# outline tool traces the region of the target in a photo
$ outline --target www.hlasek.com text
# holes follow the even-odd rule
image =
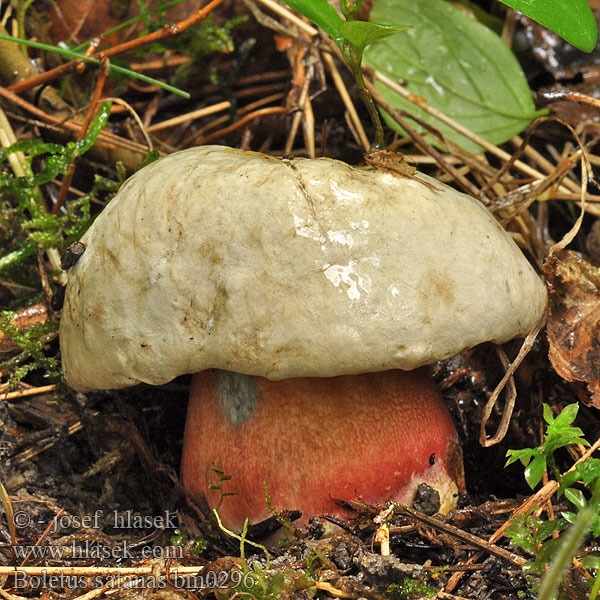
[[[28,557],[35,559],[52,559],[56,560],[73,559],[113,560],[140,559],[180,559],[184,558],[183,548],[179,546],[152,546],[148,545],[140,547],[136,545],[134,550],[131,544],[124,540],[109,546],[86,540],[75,540],[67,545],[40,545],[36,546],[18,545],[13,547],[17,559],[23,560]]]

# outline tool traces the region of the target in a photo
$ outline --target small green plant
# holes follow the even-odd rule
[[[231,476],[226,474],[223,470],[221,470],[213,463],[209,470],[216,477],[216,482],[212,483],[209,483],[208,488],[212,490],[218,491],[220,495],[219,500],[217,504],[216,509],[217,510],[221,507],[223,500],[226,496],[230,496],[235,495],[235,493],[223,491],[223,484],[231,479]]]
[[[180,529],[175,529],[174,533],[171,537],[171,544],[180,548],[188,555],[193,556],[198,556],[207,549],[208,543],[206,539],[199,535],[194,536],[192,537],[183,533]]]
[[[401,31],[409,29],[410,25],[389,25],[367,22],[358,20],[358,12],[363,0],[341,0],[341,10],[345,20],[343,20],[337,10],[325,0],[281,0],[302,14],[327,33],[340,49],[344,59],[350,68],[357,83],[360,95],[366,106],[375,127],[375,141],[373,145],[374,149],[381,148],[383,144],[383,129],[378,113],[371,96],[365,84],[361,68],[363,52],[368,45]]]
[[[10,372],[9,390],[14,388],[16,384],[32,371],[40,369],[44,371],[44,377],[49,381],[59,381],[61,373],[56,356],[48,356],[45,346],[58,336],[58,321],[51,320],[41,325],[33,326],[22,333],[14,321],[15,313],[3,310],[0,314],[0,331],[14,341],[21,351],[16,355],[4,361],[0,361],[0,372]]]
[[[536,448],[526,448],[518,450],[508,450],[507,454],[508,458],[506,466],[520,460],[525,468],[524,475],[529,486],[534,489],[541,480],[546,470],[550,470],[555,479],[559,480],[561,476],[555,460],[554,453],[560,448],[575,444],[581,444],[585,446],[590,445],[583,437],[583,433],[580,428],[572,426],[578,412],[578,404],[570,404],[555,418],[549,405],[543,404],[543,418],[547,425],[543,443]]]
[[[286,535],[286,539],[281,539],[280,544],[282,546],[290,542],[287,538],[288,533],[293,539],[297,539],[297,530],[289,519],[286,514],[282,514],[272,506],[272,504],[267,482],[263,480],[263,484],[265,495],[265,501],[267,508],[280,525],[285,529]]]
[[[314,580],[318,580],[317,569],[324,564],[328,564],[326,556],[325,551],[320,551],[318,552],[310,552],[305,558],[305,572],[308,577]],[[327,552],[331,551],[331,547],[326,547]]]
[[[341,0],[342,17],[326,0],[282,0],[324,30],[338,46],[356,80],[360,94],[375,126],[375,149],[382,146],[383,130],[374,104],[363,80],[361,65],[364,50],[372,44],[364,58],[367,65],[386,74],[393,80],[405,82],[412,94],[426,99],[429,104],[495,145],[503,143],[520,132],[545,111],[536,111],[527,81],[514,55],[492,31],[476,22],[446,1],[416,3],[411,0],[393,0],[375,3],[370,15],[373,23],[357,20],[357,14],[363,0]],[[597,28],[593,14],[585,0],[504,0],[506,5],[513,7],[555,31],[570,42],[587,51],[594,49],[597,37]],[[481,151],[480,146],[378,81],[377,89],[393,108],[406,110],[435,127],[449,140],[472,152]],[[414,35],[382,39],[411,27],[403,23],[412,23]],[[403,131],[394,119],[384,112],[383,116],[392,130]]]
[[[213,513],[221,530],[229,536],[240,541],[240,549],[241,571],[232,571],[229,588],[213,590],[217,600],[227,600],[235,598],[247,598],[259,600],[279,600],[283,598],[290,598],[304,590],[309,590],[315,586],[315,579],[309,574],[308,569],[295,569],[288,567],[272,571],[270,568],[271,560],[270,554],[266,547],[247,539],[248,520],[245,521],[241,534],[237,534],[224,527],[219,516],[218,511],[214,508]],[[247,563],[245,548],[247,544],[259,549],[265,554],[266,560],[264,566],[258,559]]]
[[[543,412],[546,429],[542,444],[535,448],[526,448],[518,450],[509,450],[507,465],[520,461],[525,468],[524,473],[528,485],[533,489],[539,484],[547,471],[560,485],[557,496],[564,497],[572,506],[572,510],[562,511],[560,518],[548,522],[533,514],[534,509],[527,514],[514,517],[505,533],[512,544],[531,554],[533,558],[525,565],[524,570],[529,576],[545,574],[543,580],[534,580],[533,588],[539,587],[539,599],[544,600],[554,598],[566,570],[587,536],[600,537],[600,459],[591,459],[579,463],[564,475],[560,471],[554,454],[558,449],[574,444],[589,446],[580,428],[573,425],[579,409],[578,404],[571,404],[555,417],[549,405],[544,405]],[[600,561],[593,555],[583,559],[584,566],[599,571]],[[593,582],[589,597],[595,599],[600,588],[598,575]]]
[[[279,600],[283,598],[294,598],[302,592],[314,589],[316,583],[306,572],[288,567],[274,571],[269,571],[258,561],[254,561],[240,572],[231,574],[231,586],[226,590],[219,590],[214,593],[218,600],[227,600],[235,598],[246,598],[260,600]]]
[[[22,292],[15,302],[28,295],[27,302],[39,301],[41,294],[38,269],[38,257],[45,252],[57,256],[79,238],[91,223],[90,202],[102,190],[115,189],[119,183],[107,178],[98,178],[89,194],[68,203],[61,214],[51,214],[43,196],[43,186],[61,175],[65,175],[73,161],[88,151],[106,124],[110,113],[110,103],[103,103],[83,139],[63,145],[45,142],[39,139],[19,141],[9,147],[0,149],[0,164],[4,167],[0,172],[0,275]],[[22,332],[14,322],[15,312],[3,310],[0,314],[0,331],[17,345],[20,352],[0,362],[0,371],[8,376],[10,389],[32,371],[40,369],[47,380],[58,381],[61,377],[58,356],[48,351],[49,343],[57,337],[58,322],[49,318],[45,324],[33,326]]]
[[[421,579],[405,578],[402,583],[396,583],[389,585],[386,591],[392,600],[408,600],[432,597],[436,596],[438,589],[429,585]]]
[[[8,272],[12,267],[16,267],[37,250],[45,250],[52,247],[64,248],[71,241],[77,240],[89,224],[89,197],[71,203],[66,215],[53,215],[48,212],[41,197],[39,187],[68,172],[69,167],[76,158],[86,153],[93,144],[109,119],[111,105],[108,101],[102,105],[93,120],[86,136],[81,140],[64,145],[44,142],[40,140],[28,140],[20,141],[5,149],[0,149],[0,164],[9,160],[10,154],[23,153],[25,175],[16,176],[5,170],[0,173],[0,194],[15,199],[17,216],[16,221],[20,230],[21,241],[18,248],[0,257],[0,272]],[[34,173],[33,160],[44,158],[44,167]]]

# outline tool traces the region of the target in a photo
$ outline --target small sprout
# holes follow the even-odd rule
[[[203,537],[198,535],[191,537],[181,532],[181,529],[175,529],[174,534],[171,538],[171,544],[183,549],[185,553],[191,556],[198,556],[208,548],[208,542]]]

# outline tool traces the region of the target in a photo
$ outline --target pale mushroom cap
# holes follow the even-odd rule
[[[147,166],[129,179],[81,240],[88,249],[70,270],[60,329],[61,350],[65,377],[74,389],[119,388],[142,382],[159,385],[183,374],[214,368],[277,379],[305,376],[328,376],[413,368],[448,357],[484,341],[502,342],[526,334],[541,317],[546,306],[546,289],[515,243],[479,202],[423,175],[410,178],[371,168],[355,168],[334,160],[285,159],[209,145],[176,153]]]

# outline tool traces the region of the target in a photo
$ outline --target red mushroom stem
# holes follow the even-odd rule
[[[455,504],[457,491],[463,487],[462,459],[455,430],[446,406],[433,382],[424,372],[387,371],[380,373],[328,378],[301,378],[276,381],[221,371],[205,371],[194,376],[186,425],[182,463],[182,476],[185,487],[194,495],[205,497],[212,508],[218,505],[222,492],[208,488],[216,479],[212,465],[232,478],[223,484],[224,495],[219,511],[223,524],[240,531],[246,517],[252,525],[271,516],[266,503],[263,482],[267,484],[274,509],[302,510],[302,524],[315,515],[326,514],[347,517],[352,513],[335,502],[358,500],[378,506],[389,499],[410,504],[419,483],[427,483],[441,494],[441,511],[448,510]]]

